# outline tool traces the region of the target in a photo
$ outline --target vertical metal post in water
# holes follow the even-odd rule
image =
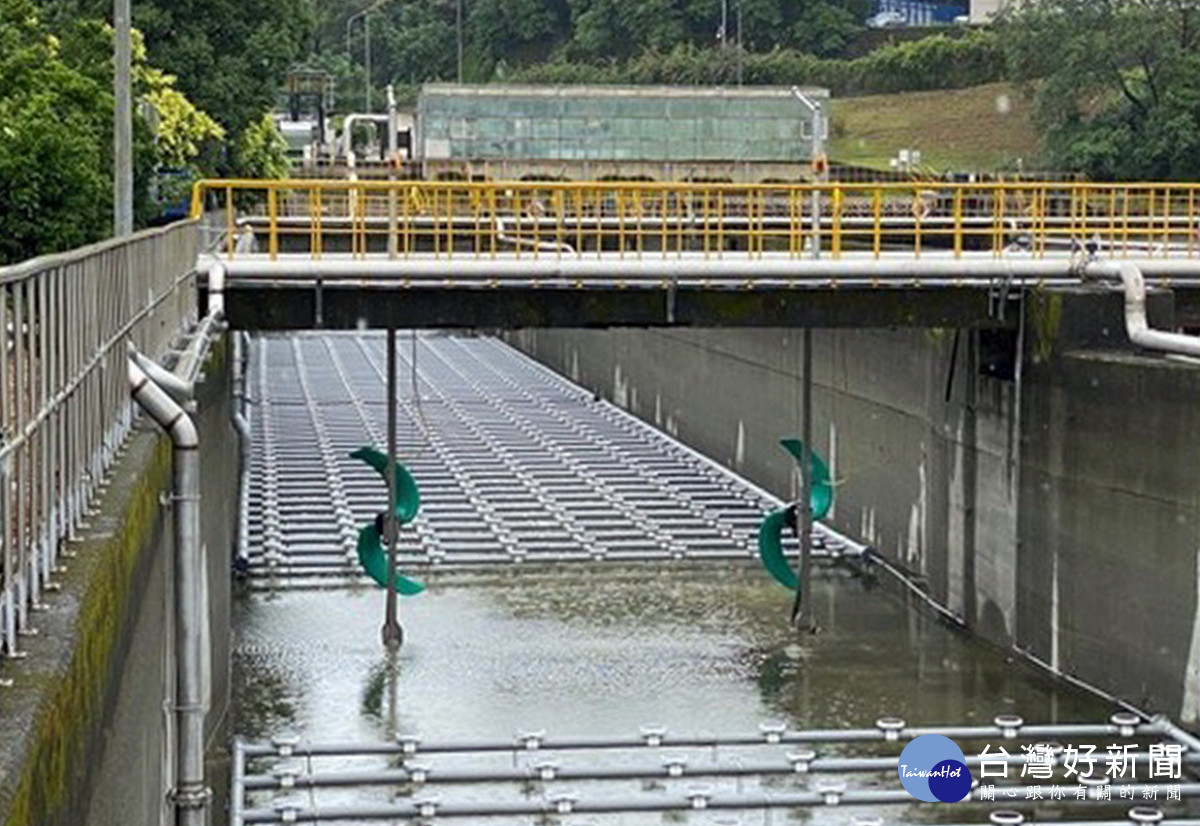
[[[396,486],[397,376],[395,343],[396,332],[394,327],[389,326],[387,332],[387,420],[388,436],[387,459],[387,481],[388,503],[385,518],[385,536],[387,547],[387,576],[385,621],[382,630],[383,644],[390,649],[400,648],[403,638],[403,632],[398,620],[398,597],[395,586],[398,539],[398,525],[396,520],[395,505],[397,493]]]
[[[797,509],[800,550],[798,574],[798,584],[792,610],[792,622],[799,629],[811,629],[811,576],[812,568],[811,555],[812,515],[811,511],[812,453],[812,333],[811,327],[805,327],[803,337],[802,398],[801,402],[802,432],[801,486]]]

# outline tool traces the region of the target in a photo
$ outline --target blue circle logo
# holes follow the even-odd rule
[[[928,802],[957,802],[967,798],[973,781],[965,762],[963,753],[959,746],[945,736],[936,734],[925,734],[909,742],[900,755],[898,770],[900,780],[906,791],[916,799]]]

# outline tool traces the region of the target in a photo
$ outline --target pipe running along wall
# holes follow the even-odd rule
[[[206,572],[200,534],[200,487],[198,431],[192,419],[174,399],[142,370],[135,359],[129,359],[128,372],[133,399],[171,436],[173,447],[173,486],[175,563],[174,570],[174,625],[176,660],[176,777],[171,796],[177,812],[176,826],[204,826],[211,792],[204,783],[204,722],[208,704],[208,653]]]
[[[176,763],[171,799],[176,811],[176,826],[205,826],[212,793],[204,781],[205,718],[210,703],[211,681],[207,572],[201,533],[199,431],[183,405],[192,405],[195,379],[207,354],[212,337],[219,333],[224,313],[225,267],[218,262],[208,271],[208,313],[195,330],[174,371],[167,371],[132,348],[127,367],[132,398],[169,434],[173,444],[174,568],[173,597],[174,612]]]
[[[1141,267],[1130,261],[1099,261],[1088,263],[1085,270],[1088,275],[1100,278],[1120,278],[1125,296],[1125,320],[1127,333],[1131,341],[1138,346],[1148,349],[1191,356],[1200,357],[1200,337],[1149,328],[1146,312],[1146,289],[1145,280]]]

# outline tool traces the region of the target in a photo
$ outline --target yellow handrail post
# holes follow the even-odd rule
[[[190,218],[194,220],[200,219],[204,214],[205,181],[201,179],[193,182],[191,190]]]
[[[831,252],[832,258],[840,258],[842,246],[842,226],[841,215],[843,192],[841,187],[835,185],[830,191],[832,231]]]
[[[880,188],[876,188],[873,193],[873,215],[874,219],[873,242],[873,255],[876,260],[880,257],[882,249],[882,226],[883,192]]]
[[[278,256],[278,237],[277,214],[277,190],[272,184],[267,189],[268,201],[268,249],[269,259],[273,261],[277,260]]]
[[[963,192],[961,188],[956,188],[954,192],[953,207],[953,250],[955,258],[961,258],[963,251]]]
[[[232,259],[234,255],[234,214],[232,190],[232,184],[225,187],[226,200],[227,258]]]

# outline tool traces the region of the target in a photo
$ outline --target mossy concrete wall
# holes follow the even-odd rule
[[[171,442],[152,424],[143,420],[128,439],[97,500],[87,528],[67,546],[60,592],[46,594],[46,608],[35,615],[39,634],[26,638],[27,658],[0,665],[0,673],[13,679],[14,687],[0,689],[0,822],[7,826],[109,825],[156,824],[164,817],[168,742],[164,734],[165,703],[173,674],[166,647],[171,624],[166,602],[172,549],[171,508],[163,500],[171,485]],[[198,419],[205,444],[202,460],[204,533],[209,555],[209,589],[213,622],[213,700],[208,722],[211,737],[219,738],[227,703],[228,683],[229,550],[233,535],[237,450],[228,421],[227,358],[222,344],[207,364],[208,379],[201,387]]]
[[[813,334],[815,446],[830,461],[838,495],[830,520],[849,534],[868,542],[924,579],[933,594],[982,634],[1000,643],[1018,645],[1060,669],[1148,707],[1200,723],[1200,617],[1197,582],[1200,523],[1200,370],[1195,365],[1135,352],[1125,335],[1121,294],[1087,289],[1064,293],[1033,293],[1024,302],[1024,327],[1004,331],[904,330],[816,330]],[[508,339],[551,367],[786,498],[796,495],[795,466],[777,444],[800,429],[802,330],[524,330]],[[1151,296],[1151,324],[1170,326],[1170,295]]]

